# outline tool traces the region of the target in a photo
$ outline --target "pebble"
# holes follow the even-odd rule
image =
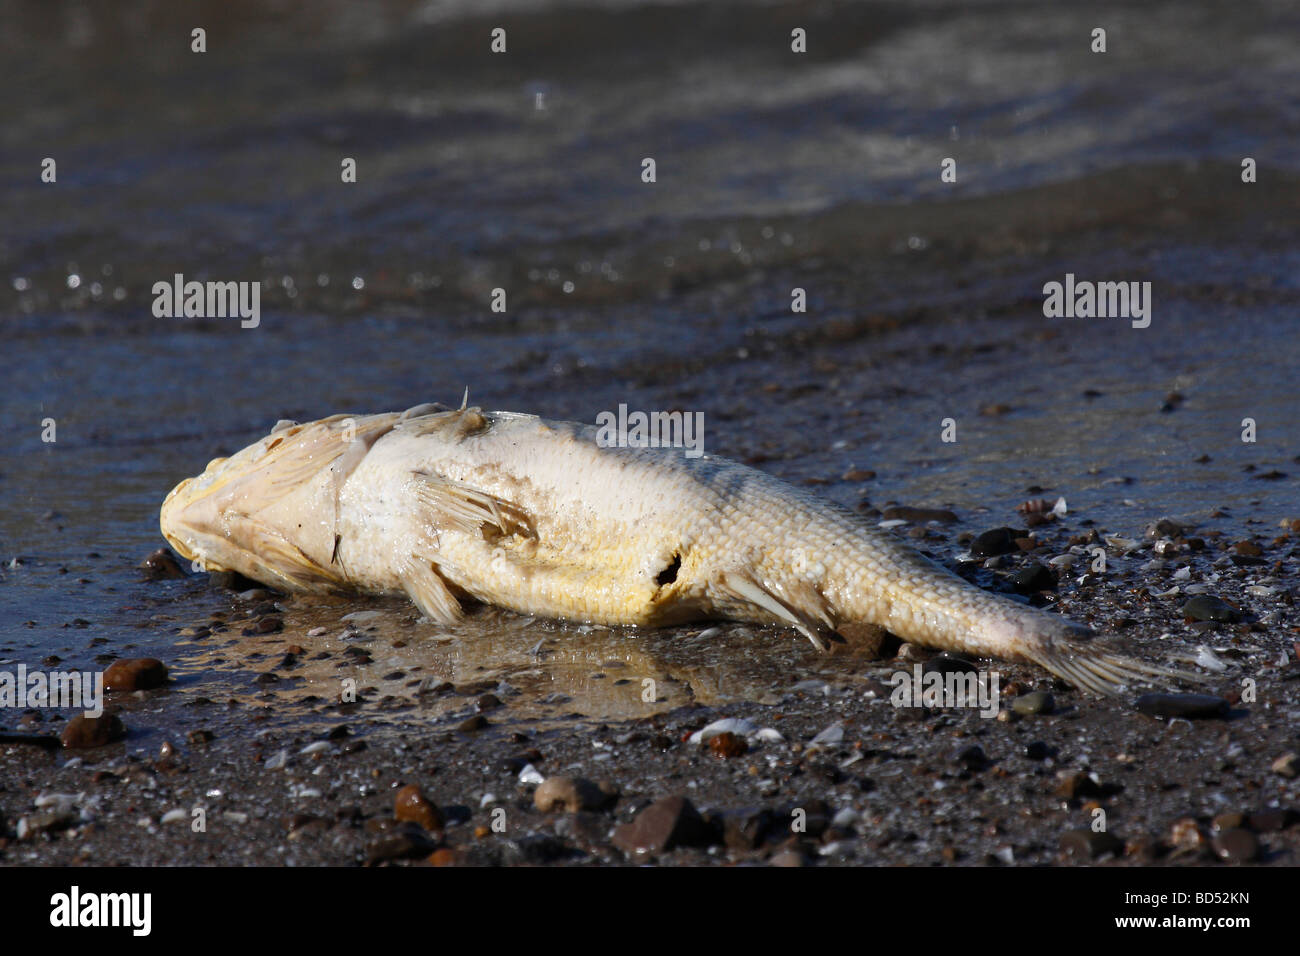
[[[489,722],[480,714],[476,714],[463,721],[456,726],[456,729],[461,732],[470,733],[476,732],[489,726]]]
[[[1184,850],[1194,850],[1199,849],[1205,845],[1205,836],[1196,820],[1190,817],[1184,817],[1174,822],[1171,828],[1170,842],[1174,847]]]
[[[609,802],[609,795],[596,784],[587,779],[563,776],[553,776],[545,780],[534,792],[534,806],[540,811],[546,813],[574,813],[584,810],[593,811],[603,809]]]
[[[1027,594],[1056,589],[1058,581],[1055,574],[1046,566],[1039,562],[1034,561],[1013,575],[1011,580],[1017,591]]]
[[[748,746],[744,738],[728,731],[714,736],[709,740],[709,747],[712,754],[720,758],[727,759],[742,756],[748,752]]]
[[[1300,773],[1300,755],[1294,752],[1289,752],[1273,760],[1270,767],[1273,772],[1289,779],[1295,779]]]
[[[282,631],[284,626],[282,618],[277,615],[267,615],[254,621],[242,629],[241,636],[254,636],[264,634],[276,633]]]
[[[61,736],[62,745],[68,749],[87,749],[102,746],[120,739],[126,736],[126,729],[120,718],[115,714],[105,714],[98,717],[89,717],[84,714],[77,714],[66,725]]]
[[[944,509],[931,509],[902,506],[893,506],[885,509],[882,514],[882,518],[886,520],[900,520],[921,523],[932,521],[951,523],[958,521],[958,517],[954,512]]]
[[[442,831],[445,827],[445,820],[437,805],[430,801],[416,784],[408,784],[397,791],[394,801],[394,816],[397,821],[417,824],[428,831]]]
[[[386,832],[367,846],[367,859],[371,864],[396,859],[409,859],[429,856],[437,847],[437,842],[425,829],[416,823],[405,822]]]
[[[1070,799],[1103,796],[1104,792],[1100,785],[1089,774],[1079,771],[1075,772],[1063,771],[1057,774],[1057,784],[1055,790],[1055,795],[1064,799]]]
[[[614,830],[613,845],[629,855],[662,852],[683,846],[707,846],[714,841],[714,834],[689,800],[680,796],[671,796],[654,802],[639,813],[632,822],[620,825]]]
[[[138,567],[143,571],[147,580],[179,579],[187,576],[169,550],[161,547],[144,558]]]
[[[115,661],[104,672],[104,689],[110,691],[126,691],[147,690],[161,686],[168,680],[168,671],[161,661],[153,658],[132,658]]]
[[[1059,843],[1062,854],[1067,857],[1092,860],[1108,853],[1119,855],[1124,849],[1123,841],[1109,832],[1096,832],[1087,827],[1069,831],[1061,836]]]
[[[76,823],[78,819],[78,814],[70,810],[51,810],[43,812],[24,816],[19,819],[16,828],[16,835],[19,840],[27,840],[35,838],[39,834],[66,829]]]
[[[1024,716],[1042,714],[1050,714],[1054,711],[1055,702],[1053,696],[1047,691],[1033,691],[1017,697],[1012,701],[1011,708],[1015,713]]]
[[[532,763],[528,763],[520,770],[518,778],[519,782],[526,785],[540,785],[545,781],[545,777],[536,768]]]
[[[1139,697],[1136,702],[1136,709],[1141,713],[1154,717],[1183,718],[1192,719],[1225,717],[1229,710],[1229,702],[1224,698],[1212,695],[1197,694],[1149,693]]]
[[[1256,859],[1260,849],[1257,837],[1248,830],[1238,827],[1224,830],[1213,838],[1212,845],[1217,856],[1225,861],[1235,863],[1250,862]]]
[[[970,770],[977,771],[987,766],[989,761],[983,749],[977,745],[969,745],[956,752],[953,759]]]
[[[1015,539],[1025,535],[1025,530],[1017,530],[1006,527],[1000,527],[983,532],[971,542],[970,549],[972,555],[978,557],[990,557],[1017,552],[1019,548]]]
[[[758,725],[742,718],[725,718],[713,722],[691,735],[688,741],[693,744],[706,744],[715,736],[725,733],[746,737],[756,733],[759,729]]]
[[[1192,620],[1211,621],[1229,623],[1235,621],[1239,616],[1237,611],[1221,599],[1207,594],[1201,594],[1194,597],[1185,604],[1182,610],[1183,616]]]
[[[844,729],[842,723],[836,722],[827,727],[817,734],[810,743],[810,746],[829,746],[841,743],[844,737]]]

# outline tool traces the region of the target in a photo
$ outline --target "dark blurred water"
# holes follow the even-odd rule
[[[134,564],[158,544],[157,507],[174,483],[260,435],[274,420],[385,410],[462,395],[490,406],[587,421],[619,405],[704,411],[707,450],[752,461],[789,479],[825,478],[828,497],[995,509],[997,524],[1034,483],[1124,531],[1166,512],[1204,520],[1219,506],[1248,510],[1266,524],[1298,512],[1296,379],[1300,212],[1300,8],[1286,2],[1061,5],[957,1],[913,3],[10,3],[0,7],[0,63],[7,99],[0,131],[0,557],[0,621],[12,655],[72,646],[63,625],[78,617],[114,640],[163,641],[140,623],[178,613],[137,582]],[[1094,280],[1151,281],[1155,308],[1147,330],[1116,319],[1044,319],[1041,286],[1070,272]],[[262,323],[154,318],[151,287],[179,272],[188,278],[261,281]],[[879,473],[870,487],[837,480],[853,464]],[[208,53],[189,52],[192,27],[206,27]],[[38,180],[45,156],[58,160],[57,185]],[[357,159],[359,182],[340,183],[342,158]],[[807,290],[808,312],[791,314],[791,288]],[[940,442],[940,420],[957,420],[959,442]],[[1107,53],[1089,51],[1093,27],[1107,29]],[[1244,417],[1258,421],[1258,443],[1239,441]],[[808,53],[790,52],[793,28],[807,29]],[[1258,183],[1241,183],[1244,156],[1258,161]],[[507,53],[490,53],[490,32],[507,30]],[[508,312],[489,310],[493,288],[507,289]],[[957,159],[957,183],[940,181],[943,158]],[[656,159],[657,183],[641,182],[643,158]],[[44,418],[57,422],[57,443],[41,441]]]

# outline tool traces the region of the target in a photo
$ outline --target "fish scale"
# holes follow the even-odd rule
[[[735,461],[710,456],[686,457],[679,448],[603,447],[595,427],[513,413],[427,405],[399,414],[333,417],[302,425],[279,422],[273,434],[175,487],[162,506],[159,525],[177,552],[211,570],[233,570],[285,590],[407,594],[425,615],[442,624],[456,623],[466,596],[525,614],[612,625],[665,626],[694,620],[725,619],[792,626],[824,650],[847,624],[876,624],[916,644],[976,655],[1034,662],[1071,683],[1101,694],[1175,672],[1108,651],[1085,626],[981,590],[840,506]]]

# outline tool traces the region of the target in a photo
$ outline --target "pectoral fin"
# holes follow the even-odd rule
[[[428,618],[438,624],[451,625],[459,621],[463,613],[460,603],[451,593],[446,584],[428,561],[412,555],[401,569],[400,576],[407,594],[419,610]]]
[[[531,537],[531,523],[521,510],[509,502],[473,488],[437,475],[423,472],[413,472],[417,482],[417,493],[422,503],[431,513],[432,524],[439,530],[453,530],[471,533],[484,526],[494,527],[503,535],[521,533]]]
[[[844,639],[835,632],[835,624],[824,597],[811,585],[803,585],[780,595],[745,572],[726,572],[718,576],[717,586],[726,596],[750,606],[758,618],[770,617],[794,627],[810,640],[819,651],[828,651],[831,643],[844,643]]]

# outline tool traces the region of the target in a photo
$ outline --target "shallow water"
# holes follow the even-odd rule
[[[1007,4],[897,4],[529,4],[313,5],[311,13],[230,3],[209,11],[210,52],[186,51],[189,19],[162,3],[119,4],[120,15],[69,5],[52,18],[6,7],[0,26],[12,111],[0,132],[0,300],[5,388],[0,395],[0,657],[33,662],[51,653],[84,665],[104,650],[157,653],[196,691],[250,694],[249,645],[177,642],[177,630],[230,601],[193,583],[141,584],[135,564],[158,545],[157,508],[173,484],[261,435],[277,419],[387,410],[470,393],[482,405],[586,422],[615,407],[704,411],[706,450],[742,459],[841,501],[954,506],[971,530],[1013,522],[1031,484],[1100,526],[1131,535],[1164,514],[1211,526],[1247,514],[1263,534],[1297,511],[1296,319],[1300,265],[1293,4],[1103,6],[1087,13]],[[485,611],[445,639],[399,601],[381,602],[382,634],[416,632],[387,668],[462,683],[502,680],[531,700],[570,698],[532,711],[626,718],[691,699],[714,703],[786,687],[824,665],[789,634],[727,626],[699,648],[694,627],[655,633],[586,631]],[[174,275],[262,281],[262,323],[153,318],[151,285]],[[1154,307],[1149,329],[1117,319],[1044,319],[1041,286],[1070,272],[1084,279],[1152,282]],[[289,610],[292,627],[329,626],[370,602]],[[647,706],[611,665],[659,680],[666,699]],[[275,692],[301,695],[338,676],[326,661]],[[486,35],[499,21],[509,28],[510,54],[489,55]],[[37,182],[32,156],[58,157],[58,185]],[[1108,25],[1110,53],[1087,52],[1093,21]],[[811,53],[789,54],[789,29],[807,26]],[[339,157],[358,157],[360,182],[338,183]],[[939,182],[942,157],[958,158],[958,184]],[[1243,185],[1238,163],[1257,157],[1260,182]],[[808,290],[808,313],[790,313],[792,287]],[[658,183],[639,181],[642,157],[658,160]],[[510,294],[504,316],[487,307],[495,286]],[[877,472],[867,483],[839,479],[852,465]],[[957,421],[957,442],[939,440],[944,418]],[[1246,417],[1257,421],[1257,443],[1239,440]],[[41,441],[44,418],[57,421],[57,442]]]

